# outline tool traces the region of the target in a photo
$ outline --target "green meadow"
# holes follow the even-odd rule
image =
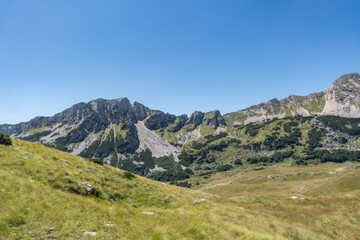
[[[330,163],[302,166],[289,165],[285,162],[262,169],[240,168],[214,174],[209,178],[198,176],[189,180],[194,188],[188,189],[153,181],[110,166],[100,165],[89,160],[33,143],[12,138],[13,146],[0,145],[0,239],[360,239],[360,163],[345,162],[340,164]],[[193,202],[200,199],[199,203]]]

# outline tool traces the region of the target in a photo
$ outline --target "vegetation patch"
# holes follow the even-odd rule
[[[0,133],[0,143],[1,145],[5,145],[9,146],[12,145],[12,141],[9,135],[2,133]]]

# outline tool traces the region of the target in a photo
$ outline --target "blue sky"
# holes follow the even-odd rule
[[[0,0],[0,123],[18,123],[40,115],[51,116],[78,102],[86,102],[98,98],[110,99],[127,97],[132,101],[138,101],[151,108],[175,114],[190,113],[196,110],[207,111],[218,109],[223,113],[235,111],[276,97],[280,99],[292,94],[302,95],[326,89],[338,77],[346,73],[360,72],[360,1],[333,0],[238,0],[234,1],[192,0],[152,0],[106,1],[80,0],[74,1]]]

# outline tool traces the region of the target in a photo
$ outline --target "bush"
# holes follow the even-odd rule
[[[101,159],[91,158],[93,159],[88,159],[89,161],[100,165],[104,165],[104,163]]]
[[[251,137],[255,137],[259,132],[257,129],[251,129],[250,128],[249,133]]]
[[[0,133],[0,144],[9,146],[12,145],[12,141],[9,135],[2,133]]]
[[[270,156],[264,156],[259,158],[253,157],[249,157],[247,160],[247,162],[252,163],[250,164],[263,163],[275,163],[282,162],[286,159],[291,157],[294,153],[293,151],[287,151],[283,152],[277,152]]]
[[[219,139],[227,137],[228,134],[224,132],[223,132],[221,133],[220,133],[216,135],[209,135],[205,136],[206,142],[209,143]]]
[[[360,152],[358,151],[352,151],[346,150],[339,149],[331,151],[325,150],[317,150],[312,152],[308,152],[308,156],[305,157],[304,160],[313,159],[320,159],[322,163],[329,162],[342,163],[348,161],[360,162]]]
[[[351,135],[360,135],[360,119],[358,118],[347,118],[335,116],[321,116],[317,118],[328,126],[336,130],[342,131],[347,133]]]
[[[281,137],[278,137],[279,133],[275,132],[270,135],[267,135],[265,140],[264,143],[264,144],[272,149],[279,150],[295,144],[300,144],[299,140],[302,136],[300,129],[296,128],[289,134]]]
[[[234,163],[237,165],[243,165],[243,164],[241,159],[236,159]]]
[[[126,171],[124,173],[124,178],[131,180],[131,179],[136,178],[136,176],[130,172]]]
[[[179,182],[175,181],[171,181],[170,184],[173,185],[179,186],[182,187],[189,188],[193,185],[187,181]]]
[[[308,141],[309,147],[308,145],[308,150],[311,151],[318,147],[322,147],[321,146],[320,142],[323,136],[325,135],[324,130],[317,130],[316,128],[312,128],[308,133],[309,140]]]
[[[196,158],[187,152],[188,151],[183,150],[178,157],[180,161],[181,164],[187,167],[188,166],[193,163]]]
[[[222,165],[218,167],[217,166],[217,171],[221,172],[222,171],[227,171],[233,168],[233,166],[229,164],[224,164],[226,165]]]

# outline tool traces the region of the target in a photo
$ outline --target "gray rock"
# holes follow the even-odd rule
[[[94,189],[93,188],[90,184],[86,182],[82,182],[82,185],[85,186],[87,191],[90,192]]]

